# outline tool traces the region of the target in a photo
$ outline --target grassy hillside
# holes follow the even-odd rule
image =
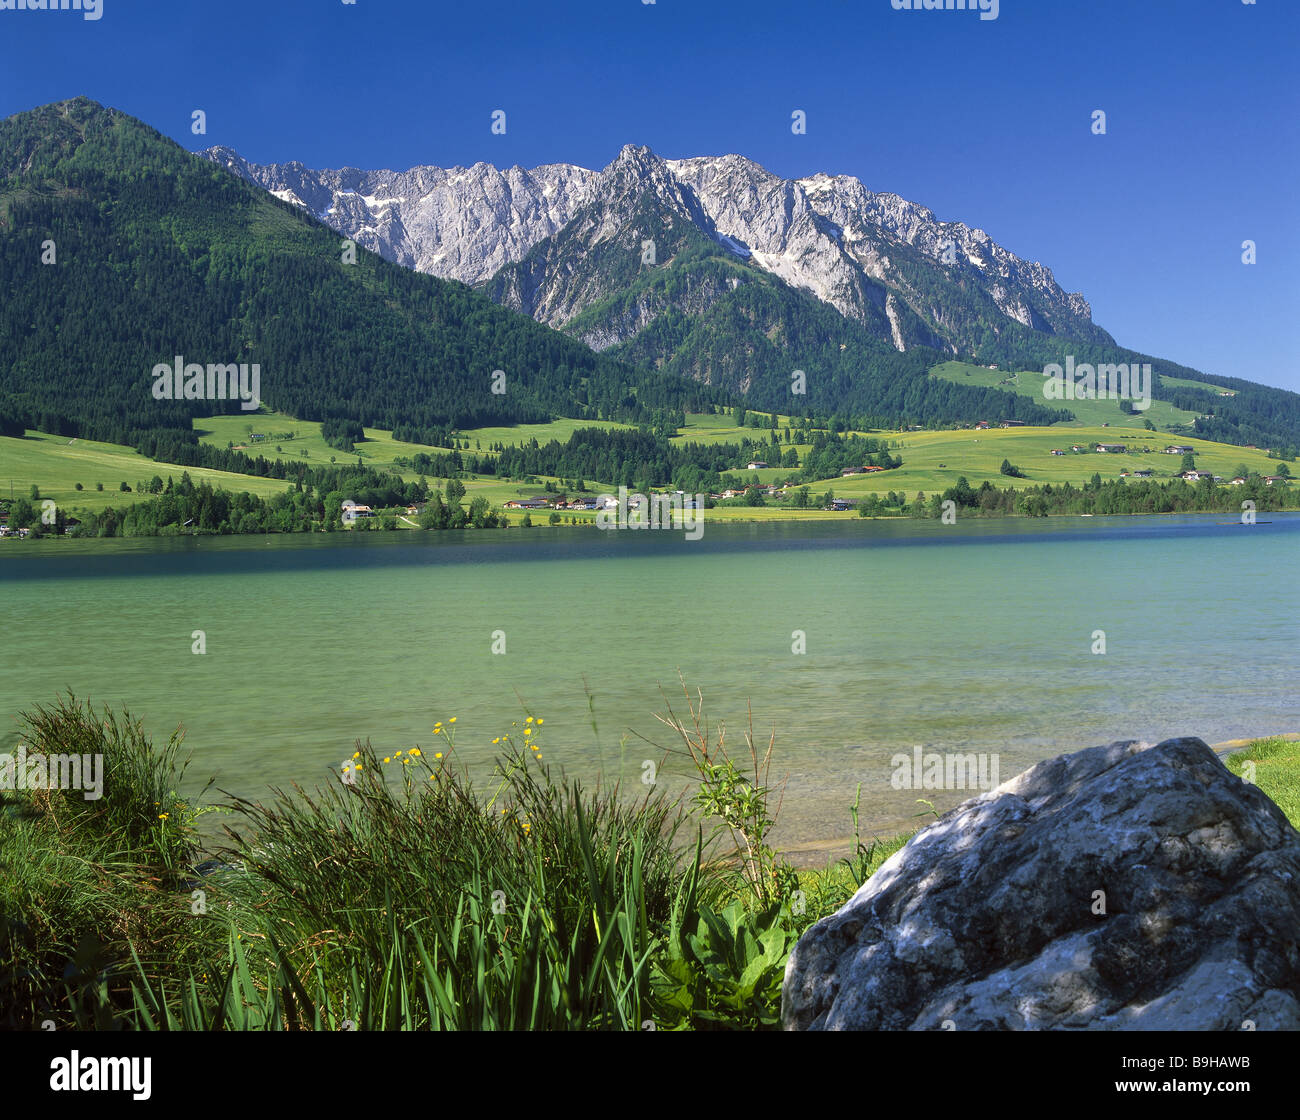
[[[409,458],[418,453],[447,454],[447,449],[421,444],[406,443],[393,439],[391,431],[375,428],[364,428],[366,439],[350,452],[331,447],[322,435],[320,422],[296,419],[278,411],[252,414],[207,417],[193,420],[193,429],[201,443],[221,448],[233,443],[234,449],[274,461],[299,461],[319,466],[334,459],[341,462],[361,460],[365,466],[380,470],[394,469],[394,460],[400,457]]]
[[[999,389],[1010,393],[1033,398],[1044,404],[1067,409],[1075,414],[1078,419],[1053,427],[1100,427],[1104,422],[1115,428],[1144,430],[1144,419],[1149,419],[1159,430],[1181,429],[1195,421],[1197,413],[1178,408],[1166,401],[1153,400],[1147,410],[1136,415],[1121,413],[1118,400],[1047,401],[1043,396],[1043,376],[1041,371],[1017,371],[991,370],[985,367],[950,360],[930,370],[930,376],[960,384]],[[1217,391],[1216,386],[1167,377],[1165,382],[1183,387]],[[983,418],[995,423],[1003,417],[991,415]]]
[[[1087,482],[1097,472],[1105,480],[1118,478],[1121,470],[1151,469],[1155,481],[1165,481],[1180,473],[1181,457],[1159,453],[1171,440],[1165,433],[1125,432],[1118,438],[1113,428],[1029,428],[916,432],[897,435],[904,467],[877,474],[829,479],[813,485],[817,495],[831,487],[842,498],[897,491],[913,497],[918,490],[929,494],[952,487],[962,475],[976,488],[985,480],[998,487]],[[135,488],[155,476],[178,478],[187,469],[193,479],[267,497],[285,489],[285,481],[151,462],[127,447],[31,432],[23,439],[0,437],[0,496],[7,497],[10,481],[16,497],[26,497],[33,483],[63,508],[98,511],[110,505],[120,508],[143,497]],[[253,430],[298,435],[294,440],[258,441],[256,454],[289,460],[305,449],[312,464],[327,463],[332,454],[342,463],[355,456],[329,448],[320,437],[319,424],[278,416],[260,415]],[[1276,473],[1280,463],[1259,451],[1187,437],[1176,441],[1195,449],[1197,467],[1229,478],[1241,466],[1262,474]],[[359,446],[366,463],[413,480],[418,472],[393,467],[393,458],[442,449],[402,443],[383,430],[367,429],[367,441]],[[481,494],[496,508],[511,499],[542,493],[546,475],[536,485],[485,477],[465,479],[468,500]],[[726,417],[690,416],[682,440],[734,442],[741,431]],[[567,438],[579,423],[569,420],[517,430],[493,430],[490,438],[506,443]],[[246,417],[222,417],[195,422],[205,441],[223,444],[248,431]],[[1151,452],[1120,455],[1069,452],[1072,442],[1086,445],[1092,441],[1119,442]],[[724,519],[797,516],[792,510],[762,509],[720,509],[710,514]],[[788,476],[789,468],[735,472],[752,481],[773,482]],[[999,473],[1004,458],[1023,471],[1026,479],[1013,479]],[[590,493],[613,492],[616,488],[606,480],[586,479]],[[465,435],[489,442],[486,430]],[[118,492],[121,480],[133,488],[132,494]],[[1064,456],[1051,456],[1052,448],[1067,450]],[[104,482],[104,492],[95,491],[96,482]],[[802,455],[809,445],[794,444]]]
[[[151,461],[130,448],[120,445],[29,431],[25,438],[0,437],[0,498],[8,499],[12,485],[13,497],[28,498],[31,485],[38,485],[42,499],[53,499],[60,508],[98,512],[109,507],[119,508],[152,496],[137,489],[139,483],[147,484],[156,474],[165,482],[170,475],[178,481],[186,470],[195,484],[205,481],[232,491],[246,491],[265,498],[284,491],[290,484],[280,480]],[[123,494],[118,487],[124,480],[133,491]],[[104,491],[96,490],[96,483],[103,483]],[[84,486],[82,492],[75,489],[77,482]]]
[[[951,488],[963,475],[977,489],[985,480],[998,488],[1087,483],[1096,473],[1104,480],[1118,479],[1122,470],[1152,469],[1154,482],[1164,482],[1181,473],[1182,457],[1160,453],[1170,442],[1193,447],[1198,468],[1229,478],[1240,470],[1274,475],[1282,464],[1261,449],[1252,450],[1193,437],[1110,426],[1057,425],[1003,429],[862,433],[888,441],[904,465],[899,469],[867,475],[822,479],[808,485],[817,499],[829,488],[845,499],[896,491],[911,500],[919,490],[929,495]],[[28,497],[32,484],[70,513],[120,508],[151,496],[139,489],[154,477],[179,479],[187,469],[193,480],[267,498],[288,488],[286,481],[149,460],[129,447],[30,431],[24,439],[0,437],[0,498]],[[396,463],[422,453],[446,456],[447,448],[402,442],[385,429],[369,428],[353,453],[327,445],[319,422],[298,420],[282,412],[196,418],[193,429],[201,442],[215,448],[246,447],[249,455],[319,468],[356,463],[414,481],[420,472]],[[494,459],[490,446],[565,441],[580,427],[620,428],[628,425],[561,419],[550,423],[463,430],[456,437],[470,445],[464,456]],[[738,444],[742,438],[766,439],[767,428],[738,427],[731,415],[689,414],[675,443]],[[497,510],[508,500],[542,494],[548,481],[563,487],[560,479],[539,473],[531,483],[466,474],[466,502],[481,495]],[[721,521],[829,516],[821,510],[802,511],[769,506],[717,509],[708,515]],[[795,469],[775,466],[749,472],[738,459],[731,473],[748,481],[770,483],[788,479]],[[1121,455],[1070,451],[1072,444],[1086,446],[1093,442],[1124,442],[1133,453]],[[594,494],[617,492],[608,479],[586,478],[587,491]],[[1005,458],[1025,474],[1022,480],[1003,475],[999,470]],[[811,445],[781,443],[782,452],[794,446],[802,462]],[[534,523],[548,519],[549,511],[533,512]],[[783,431],[790,418],[780,414],[777,425]],[[586,522],[593,514],[564,514]],[[123,480],[133,489],[129,494],[119,491]],[[1052,448],[1067,452],[1053,457]]]
[[[194,430],[202,443],[221,448],[233,443],[235,449],[271,460],[304,461],[318,465],[334,457],[340,462],[360,458],[367,467],[380,470],[401,470],[395,465],[398,458],[410,459],[418,453],[447,454],[448,448],[396,440],[388,429],[364,427],[365,440],[349,453],[330,446],[322,435],[320,422],[299,420],[280,412],[265,412],[252,415],[213,416],[194,420]],[[579,428],[618,428],[630,426],[606,421],[561,418],[547,423],[465,429],[457,433],[457,439],[470,441],[470,453],[487,456],[493,443],[520,445],[534,438],[541,442],[553,439],[564,441]]]
[[[267,499],[293,485],[287,481],[149,460],[126,446],[28,431],[24,438],[0,437],[0,500],[29,497],[30,487],[37,485],[42,499],[53,499],[59,507],[73,514],[123,508],[154,496],[139,488],[155,476],[178,481],[186,471],[196,484],[204,481],[235,493],[245,491]],[[280,442],[283,453],[276,453],[274,441],[255,445],[256,454],[271,458],[293,459],[299,450],[309,451],[307,462],[322,466],[332,454],[342,463],[355,460],[355,455],[330,449],[320,436],[318,423],[261,415],[254,431],[299,432],[297,440]],[[363,448],[367,465],[391,471],[410,481],[419,473],[392,467],[394,456],[410,456],[421,451],[444,452],[440,449],[394,441],[388,432],[370,428]],[[541,494],[548,477],[535,484],[484,478],[465,478],[466,503],[481,494],[497,509],[509,500]],[[224,443],[237,436],[236,425],[247,426],[246,417],[223,417],[195,422],[205,441]],[[588,488],[595,494],[616,488],[587,479]],[[132,488],[130,493],[119,491],[123,480]],[[104,491],[95,488],[102,481]]]
[[[302,461],[318,466],[334,459],[339,463],[360,460],[371,469],[391,472],[408,481],[418,477],[419,472],[396,464],[398,459],[411,460],[416,454],[447,455],[448,448],[397,441],[389,430],[365,427],[365,439],[351,452],[336,450],[323,439],[320,422],[298,420],[280,413],[262,413],[251,419],[246,416],[219,416],[196,420],[193,426],[202,443],[224,448],[229,442],[253,455],[279,461]],[[491,444],[519,445],[531,441],[567,440],[578,428],[619,428],[628,426],[604,421],[583,421],[565,418],[547,423],[463,430],[456,437],[471,444],[466,454],[492,459]],[[524,484],[512,480],[499,481],[490,477],[464,479],[468,500],[482,494],[496,507],[511,499],[541,494],[545,481],[559,481],[540,474],[541,484]],[[587,479],[588,488],[598,493],[596,480]],[[251,439],[250,431],[266,438]]]
[[[883,473],[831,480],[836,495],[850,497],[862,494],[906,490],[910,499],[918,489],[928,493],[954,485],[962,474],[976,488],[984,479],[999,487],[1071,482],[1078,486],[1099,472],[1104,480],[1118,478],[1121,470],[1151,469],[1155,481],[1167,480],[1180,472],[1181,456],[1160,454],[1160,449],[1173,443],[1194,448],[1197,469],[1210,470],[1229,479],[1241,464],[1264,475],[1278,473],[1279,461],[1268,457],[1265,449],[1252,450],[1193,437],[1157,432],[1078,424],[979,430],[965,429],[899,433],[877,431],[864,434],[896,442],[904,467]],[[676,442],[723,443],[764,435],[764,431],[737,427],[729,415],[691,415]],[[1072,444],[1123,443],[1133,449],[1151,449],[1151,454],[1125,454],[1071,453]],[[735,472],[755,481],[772,482],[790,475],[790,468]],[[1027,475],[1023,481],[999,473],[1004,457]],[[803,456],[810,444],[781,444],[782,450],[791,445]],[[1052,448],[1068,452],[1063,458],[1050,455]],[[991,377],[1009,377],[996,371],[980,370]],[[783,429],[788,417],[778,416],[778,426]]]
[[[953,486],[963,474],[974,488],[986,480],[999,487],[1070,483],[1078,486],[1099,472],[1103,480],[1117,479],[1123,470],[1151,469],[1154,482],[1166,481],[1180,473],[1181,456],[1162,454],[1161,449],[1173,442],[1194,448],[1197,469],[1208,470],[1229,479],[1240,464],[1262,474],[1275,474],[1280,464],[1261,450],[1251,450],[1189,437],[1111,428],[1074,426],[1063,427],[913,432],[900,437],[903,467],[898,470],[840,480],[833,485],[837,496],[847,497],[905,489],[910,499],[918,489],[928,494]],[[1125,454],[1073,453],[1070,445],[1096,442],[1123,442],[1130,450],[1148,448],[1152,453]],[[1023,471],[1026,479],[1012,479],[999,473],[1004,458]],[[1067,451],[1061,458],[1049,454],[1053,448]]]
[[[736,425],[731,415],[687,414],[686,424],[676,442],[694,442],[706,444],[727,443],[738,443],[746,436],[752,439],[765,436],[766,428],[755,429]],[[782,429],[792,422],[789,416],[778,413],[778,427]],[[801,422],[796,420],[795,427]]]

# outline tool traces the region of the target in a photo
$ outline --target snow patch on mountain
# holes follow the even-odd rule
[[[405,266],[474,285],[484,284],[585,213],[587,226],[573,244],[598,245],[630,236],[631,215],[617,208],[648,197],[656,199],[666,231],[675,220],[691,222],[729,251],[838,309],[842,315],[885,333],[884,310],[893,344],[900,349],[924,339],[958,349],[980,336],[969,315],[954,315],[944,292],[975,294],[987,309],[976,315],[1000,315],[1031,328],[1106,341],[1110,337],[1091,323],[1091,307],[1081,294],[1064,292],[1044,265],[1020,258],[994,242],[984,230],[938,219],[931,209],[891,193],[870,191],[855,177],[821,172],[787,181],[739,154],[664,160],[646,147],[628,144],[600,173],[566,163],[501,169],[480,161],[471,168],[418,166],[407,171],[343,169],[313,171],[298,163],[256,165],[219,146],[202,154],[286,201],[307,209],[347,237]],[[533,309],[538,318],[571,314],[609,292],[557,293],[555,307]],[[956,261],[946,264],[948,244],[956,248]],[[588,203],[618,199],[625,202],[588,207]]]

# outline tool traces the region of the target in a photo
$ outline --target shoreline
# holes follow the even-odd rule
[[[801,843],[796,846],[779,848],[780,854],[799,870],[817,870],[838,853],[841,858],[853,854],[854,839],[851,834],[827,840]],[[1263,740],[1279,739],[1290,742],[1300,742],[1300,732],[1293,731],[1260,735],[1208,744],[1210,748],[1221,760],[1249,749],[1250,744]],[[909,837],[927,826],[923,823],[910,831],[895,831],[888,828],[874,829],[863,837],[869,843],[879,841],[885,844],[901,835]],[[1012,780],[1033,767],[1028,767],[1007,779]]]
[[[315,530],[310,532],[244,533],[171,533],[105,537],[73,536],[68,534],[19,537],[12,534],[0,539],[0,557],[15,554],[7,548],[9,543],[57,542],[195,540],[281,540],[333,538],[338,541],[375,538],[390,540],[409,536],[413,539],[452,539],[449,534],[462,533],[461,543],[498,540],[501,532],[524,532],[559,530],[566,532],[591,528],[602,532],[592,519],[584,519],[577,524],[535,524],[525,527],[517,523],[492,529],[425,530],[413,527],[390,530]],[[923,525],[936,523],[939,519],[930,517],[892,516],[861,516],[850,511],[818,511],[787,516],[726,517],[712,521],[713,527],[766,525],[861,524],[893,523]],[[1049,525],[1070,521],[1123,519],[1127,520],[1181,517],[1188,518],[1223,518],[1231,515],[1223,511],[1154,511],[1137,513],[1073,514],[960,516],[955,524],[991,524],[995,523]],[[1296,509],[1262,511],[1270,517],[1252,524],[1269,524],[1272,516],[1300,515],[1299,505]],[[682,527],[658,528],[656,532],[683,533]],[[1247,525],[1239,520],[1214,522],[1226,526]],[[706,516],[700,523],[707,527],[710,523]],[[632,532],[638,531],[630,528],[617,531]]]

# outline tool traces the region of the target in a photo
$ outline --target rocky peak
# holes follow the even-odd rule
[[[300,163],[255,166],[224,146],[207,150],[205,156],[310,212],[369,249],[421,271],[479,286],[578,219],[566,243],[572,247],[653,232],[639,227],[685,220],[732,252],[871,328],[900,349],[921,343],[956,352],[972,352],[991,325],[996,336],[1005,318],[1043,332],[1105,343],[1113,340],[1091,322],[1091,308],[1081,295],[1063,292],[1046,266],[1021,259],[995,243],[982,229],[940,220],[930,209],[890,193],[871,192],[855,177],[822,172],[787,181],[739,154],[666,160],[644,145],[626,144],[599,173],[567,164],[501,170],[483,161],[469,168],[422,166],[405,171],[309,170]],[[593,288],[576,301],[560,300],[567,315],[605,294]],[[948,306],[970,307],[972,296],[980,307],[952,316]]]

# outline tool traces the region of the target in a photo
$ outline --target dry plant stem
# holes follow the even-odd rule
[[[775,740],[775,727],[771,733],[766,749],[760,759],[753,733],[751,704],[747,702],[748,728],[744,736],[750,753],[754,788],[764,794],[742,821],[726,815],[722,817],[736,852],[740,856],[745,876],[761,899],[766,899],[769,892],[765,881],[766,863],[773,862],[763,838],[779,816],[787,779],[782,780],[777,808],[772,819],[764,822],[767,784]],[[708,723],[704,718],[702,693],[697,689],[693,698],[680,673],[678,673],[690,714],[689,724],[677,715],[665,696],[668,716],[655,715],[659,720],[676,732],[684,744],[693,766],[706,780],[713,769],[721,765],[734,767],[725,748],[725,723],[720,724],[715,743],[711,751]]]

